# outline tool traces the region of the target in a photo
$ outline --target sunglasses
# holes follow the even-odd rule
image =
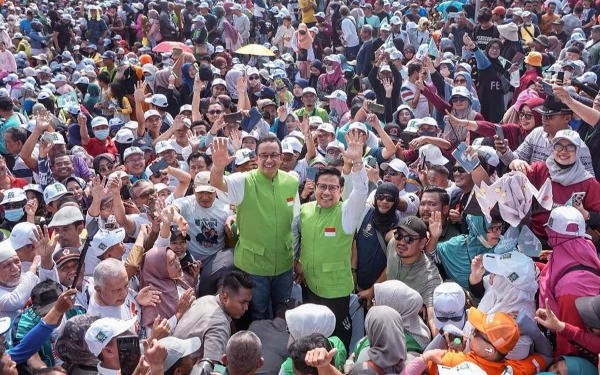
[[[333,65],[333,62],[328,60],[323,63],[327,66],[329,66]]]
[[[418,241],[422,238],[418,237],[404,236],[398,231],[394,233],[394,239],[395,237],[396,241],[400,241],[402,240],[408,245],[409,245],[416,241]]]
[[[384,175],[394,176],[398,176],[400,172],[398,172],[394,170],[392,170],[388,168],[385,172],[384,170]]]
[[[98,171],[101,173],[104,173],[112,170],[114,165],[112,164],[108,164],[106,168],[104,167],[100,167]]]
[[[395,198],[391,195],[387,194],[377,194],[376,196],[375,194],[375,199],[378,200],[382,201],[384,200],[391,203],[395,202]]]
[[[247,79],[250,81],[258,80],[260,79],[258,75],[254,75],[252,76],[251,76]]]
[[[455,82],[453,83],[458,84],[465,84],[467,83],[466,79],[457,79],[453,81]]]
[[[463,312],[463,315],[451,317],[440,317],[436,315],[436,319],[444,323],[450,321],[454,322],[458,322],[462,321],[464,314]]]
[[[213,115],[217,114],[218,115],[222,114],[223,111],[221,110],[211,110],[207,112],[209,113],[207,114]]]
[[[462,97],[455,97],[450,99],[452,103],[463,102],[467,101],[469,99]]]
[[[565,150],[568,152],[572,152],[576,151],[577,147],[575,145],[571,144],[565,145],[558,143],[553,146],[553,148],[554,150],[559,152]]]
[[[473,337],[475,337],[479,338],[489,344],[493,346],[493,345],[489,340],[483,333],[476,329],[473,329],[472,333],[471,333]]]
[[[149,190],[144,192],[145,193],[140,194],[139,198],[143,199],[147,199],[148,198],[152,195],[155,195],[157,191],[155,191],[157,190],[153,188]]]
[[[465,169],[462,167],[453,167],[453,172],[456,173],[466,173]]]
[[[529,112],[530,113],[523,112],[519,112],[518,114],[519,118],[525,118],[527,120],[531,120],[532,116],[533,118],[533,113]]]

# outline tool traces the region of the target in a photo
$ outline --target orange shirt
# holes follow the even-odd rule
[[[537,354],[533,354],[522,360],[506,360],[502,362],[491,362],[483,359],[477,356],[472,352],[465,354],[466,353],[447,352],[442,359],[442,366],[453,367],[465,361],[475,363],[489,375],[501,375],[505,370],[507,366],[511,366],[513,370],[513,375],[533,375],[546,369],[547,365],[543,357]],[[428,365],[430,375],[437,375],[438,373],[436,364],[430,361]]]

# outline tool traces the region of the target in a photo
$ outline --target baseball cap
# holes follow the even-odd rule
[[[380,72],[388,71],[391,72],[391,69],[389,65],[388,64],[384,64],[380,66],[379,71]]]
[[[129,121],[123,125],[123,128],[126,128],[131,130],[137,132],[138,126],[138,122],[136,121]]]
[[[355,129],[363,132],[367,134],[368,134],[368,130],[365,124],[361,122],[355,122],[351,123],[348,129],[348,131],[354,130]]]
[[[44,197],[44,202],[47,204],[57,200],[63,196],[71,193],[66,188],[63,184],[59,183],[56,183],[49,185],[45,188],[43,193]]]
[[[30,191],[35,191],[41,194],[44,192],[40,184],[28,184],[23,187],[23,189],[25,192]]]
[[[464,97],[469,99],[470,101],[471,99],[471,95],[469,91],[466,87],[460,86],[455,86],[452,90],[452,92],[451,99],[455,97]]]
[[[397,125],[393,123],[389,123],[384,127],[384,131],[389,135],[392,140],[397,141],[399,138],[402,131],[402,129]]]
[[[394,17],[391,17],[390,22],[391,25],[400,25],[402,22],[400,18],[401,17],[396,16],[392,16]]]
[[[4,318],[0,318],[0,335],[2,335],[8,332],[8,331],[11,327],[11,319],[8,317],[2,317]]]
[[[0,243],[0,253],[9,252],[15,252],[23,247],[32,243],[31,239],[29,239],[33,237],[33,231],[36,227],[33,223],[24,222],[16,225],[11,232],[10,236],[6,239]]]
[[[31,301],[32,303],[31,308],[37,316],[42,317],[48,313],[57,301],[62,292],[61,286],[53,280],[45,280],[36,285],[31,292]]]
[[[175,149],[171,142],[167,141],[161,141],[157,143],[155,147],[157,155],[165,151],[171,150],[175,151]]]
[[[217,78],[212,81],[212,86],[221,85],[225,86],[226,88],[226,81],[220,78]]]
[[[210,172],[208,171],[202,171],[197,174],[194,179],[194,191],[197,192],[205,192],[216,193],[216,188],[212,187],[209,182],[210,182]]]
[[[413,236],[418,236],[422,238],[427,238],[427,227],[425,223],[419,218],[415,216],[406,216],[397,224],[395,228],[399,228],[402,229],[408,233]]]
[[[104,117],[100,116],[96,116],[91,122],[91,127],[93,128],[99,126],[105,125],[109,125],[108,122],[108,120]]]
[[[282,141],[282,145],[286,144],[290,145],[293,151],[297,153],[301,153],[302,151],[303,145],[295,136],[291,135],[287,137]]]
[[[302,90],[302,95],[309,94],[307,93],[311,93],[315,95],[316,95],[316,90],[314,88],[310,87],[307,87]]]
[[[520,335],[518,326],[514,319],[507,314],[502,312],[498,312],[491,314],[486,314],[474,308],[470,308],[468,315],[468,320],[475,329],[485,334],[490,342],[498,352],[505,354],[509,353],[515,346],[519,339]]]
[[[432,144],[428,144],[419,148],[419,158],[423,159],[424,158],[426,162],[430,162],[433,165],[445,165],[450,161],[442,155],[441,149],[437,146]]]
[[[324,123],[320,116],[310,116],[309,119],[309,127],[317,127]]]
[[[166,372],[180,359],[190,355],[199,350],[201,346],[201,342],[198,337],[194,337],[186,339],[181,339],[171,336],[159,340],[159,343],[167,349],[167,356],[163,363],[163,370]]]
[[[408,177],[409,173],[409,170],[405,162],[399,159],[393,159],[392,161],[384,163],[381,164],[381,170],[384,171],[388,169],[389,168],[391,168],[398,172],[403,173],[404,177]]]
[[[65,247],[56,252],[53,256],[53,260],[57,268],[61,266],[67,262],[71,260],[79,260],[80,256],[80,252],[77,248],[73,247]]]
[[[586,225],[583,216],[575,207],[569,206],[560,206],[552,210],[548,221],[545,225],[557,233],[567,235],[591,239],[590,235],[586,233]]]
[[[403,55],[399,50],[395,49],[390,53],[390,59],[393,61],[404,58],[403,57]]]
[[[149,103],[159,107],[166,107],[168,106],[168,102],[166,96],[162,94],[155,94],[150,97],[151,98],[146,98],[144,102]],[[146,119],[150,116],[145,115],[145,119]]]
[[[157,192],[160,192],[166,189],[167,190],[171,191],[170,192],[174,191],[175,187],[174,186],[170,186],[163,183],[158,183],[154,185],[154,186]]]
[[[283,143],[282,141],[282,154],[294,154],[294,150],[292,146],[288,143]],[[236,159],[236,166],[237,164],[237,157]],[[237,153],[236,154],[237,156]]]
[[[581,139],[578,133],[575,131],[568,129],[566,130],[561,130],[556,133],[554,138],[552,139],[552,143],[553,145],[557,143],[560,139],[565,139],[567,140],[571,143],[579,147],[581,144]]]
[[[347,101],[347,94],[342,90],[335,90],[334,92],[329,95],[327,95],[324,97],[331,99],[338,99],[344,101],[344,102]]]
[[[493,14],[504,15],[506,14],[506,10],[505,8],[501,6],[498,6],[494,8],[492,12]]]
[[[71,206],[65,206],[56,212],[48,226],[50,228],[61,226],[69,225],[79,221],[84,221],[84,218],[81,212],[78,208]]]
[[[319,125],[317,129],[318,131],[322,131],[335,135],[335,131],[334,126],[328,123],[324,123],[320,125]]]
[[[391,29],[391,25],[388,23],[384,23],[386,24],[381,25],[380,30],[386,31],[390,31]]]
[[[502,254],[488,253],[483,256],[483,267],[489,272],[504,277],[517,289],[521,290],[525,289],[533,283],[534,288],[537,290],[537,284],[535,280],[535,266],[532,259],[526,255],[517,251],[512,251]]]
[[[543,115],[547,115],[559,113],[572,113],[571,109],[554,96],[550,95],[547,95],[542,105],[534,108],[535,111]]]
[[[296,139],[300,142],[301,140],[301,144],[304,144],[305,140],[305,138],[302,132],[297,130],[295,130],[291,132],[284,139],[284,140],[288,138],[292,138],[292,137]]]
[[[99,257],[106,252],[109,248],[122,242],[126,235],[124,228],[120,228],[111,230],[101,229],[97,232],[92,240],[90,248],[89,248],[94,257]]]
[[[577,298],[575,301],[575,304],[580,316],[585,324],[593,328],[600,329],[600,295],[598,296],[590,296]]]
[[[456,282],[444,282],[435,288],[433,296],[434,320],[436,326],[439,330],[449,323],[460,329],[464,327],[466,317],[465,312],[465,308],[466,298],[464,290]],[[459,316],[461,320],[457,320]]]
[[[238,166],[246,163],[252,160],[255,152],[247,148],[243,148],[235,152],[235,165]],[[282,143],[282,147],[285,154],[285,152],[284,145]],[[291,146],[287,145],[285,146],[287,146],[291,148]]]
[[[129,129],[125,128],[121,128],[116,134],[114,140],[115,142],[120,143],[129,144],[133,142],[134,138],[133,132]]]
[[[138,147],[128,147],[124,152],[124,158],[122,159],[126,160],[129,156],[136,154],[144,155],[144,152]]]
[[[146,120],[151,117],[154,116],[160,116],[159,112],[156,110],[151,109],[151,110],[146,111],[144,114],[144,119]]]
[[[57,132],[46,132],[43,134],[49,134],[52,139],[52,144],[57,144],[61,145],[66,144],[62,135],[63,134],[61,134]],[[39,100],[39,95],[38,98]]]
[[[335,140],[327,144],[326,150],[333,149],[331,148],[336,148],[340,150],[340,151],[344,151],[345,149],[345,147],[343,143],[337,140]]]
[[[27,199],[26,195],[24,190],[20,188],[11,188],[13,189],[8,189],[4,192],[4,196],[2,201],[0,205],[3,205],[9,203],[13,203],[17,202],[26,201]]]
[[[115,337],[131,329],[137,323],[137,317],[132,317],[131,319],[123,320],[112,318],[102,318],[94,322],[85,333],[85,340],[91,353],[92,353],[97,357],[102,351],[105,346]]]
[[[240,10],[242,9],[240,4],[235,4],[229,9],[234,10]]]
[[[587,72],[585,72],[582,76],[578,78],[579,81],[583,83],[594,83],[594,85],[597,81],[597,77],[596,73],[589,71]]]

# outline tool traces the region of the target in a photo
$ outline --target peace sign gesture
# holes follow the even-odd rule
[[[545,308],[540,308],[536,311],[536,315],[535,319],[537,323],[547,328],[556,332],[562,332],[564,329],[566,324],[558,319],[557,317],[551,309],[548,298],[545,298]]]

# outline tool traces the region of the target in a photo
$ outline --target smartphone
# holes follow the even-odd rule
[[[309,179],[313,181],[315,181],[317,172],[318,172],[318,168],[316,167],[309,167],[307,170],[307,179]]]
[[[371,102],[368,105],[367,109],[369,113],[370,112],[380,114],[384,114],[385,111],[385,107],[382,105]]]
[[[496,134],[499,140],[504,141],[505,138],[504,137],[503,130],[501,126],[502,125],[495,125],[495,128]]]
[[[133,375],[134,371],[137,366],[141,356],[141,353],[139,339],[137,336],[122,336],[117,338],[117,344],[119,360],[122,375]]]
[[[573,204],[573,206],[582,204],[583,202],[583,200],[586,194],[586,192],[574,192],[571,197]]]
[[[150,165],[150,169],[153,174],[159,172],[168,168],[168,163],[166,159],[167,158],[161,158],[161,159],[154,163]]]
[[[540,81],[540,83],[543,87],[545,94],[549,96],[554,96],[553,94],[552,85],[544,81]]]
[[[377,159],[374,157],[369,155],[364,158],[364,163],[372,168],[375,168],[377,164]]]
[[[426,158],[425,154],[422,154],[422,157],[420,159],[419,169],[422,170],[424,170],[426,167]]]
[[[458,12],[451,12],[449,13],[448,14],[448,19],[455,19],[460,18],[460,13]]]
[[[563,84],[564,80],[564,71],[559,71],[561,72],[557,72],[556,79],[556,84],[561,85]]]
[[[525,55],[524,54],[520,52],[516,52],[512,60],[511,59],[511,64],[515,64],[519,65],[524,61],[525,57]]]
[[[402,141],[402,145],[406,150],[409,146],[409,144],[413,139],[417,138],[417,134],[416,133],[406,132],[402,132],[400,135],[400,137]]]
[[[243,117],[241,112],[234,112],[236,113],[225,114],[224,117],[224,121],[225,123],[240,122],[242,121]]]

